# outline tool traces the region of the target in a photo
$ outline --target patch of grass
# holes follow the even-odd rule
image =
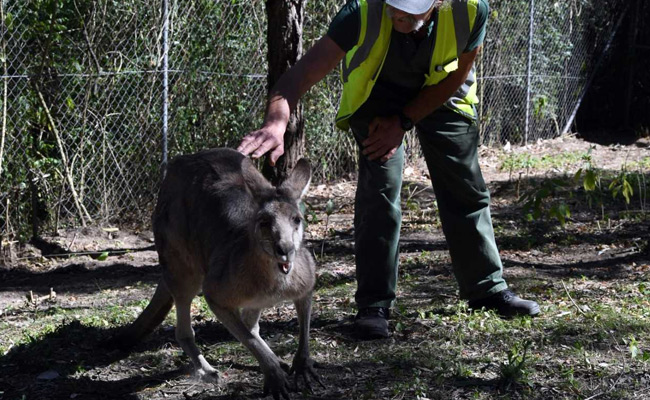
[[[532,342],[531,340],[525,340],[524,342],[515,344],[507,353],[507,361],[500,366],[500,384],[505,390],[509,390],[514,386],[518,386],[523,385],[530,386],[529,375],[530,374],[528,362],[528,352],[531,346]]]
[[[650,171],[650,157],[647,156],[637,161],[630,162],[629,167],[630,165],[630,170],[649,171]]]
[[[500,161],[499,170],[504,171],[509,171],[511,180],[514,173],[525,173],[527,175],[536,170],[547,170],[552,169],[556,170],[567,171],[572,168],[579,165],[584,156],[584,152],[567,152],[537,156],[524,152],[519,153],[511,153],[502,155]]]
[[[426,398],[430,388],[426,381],[422,376],[422,370],[417,368],[412,368],[404,373],[400,368],[395,371],[399,382],[393,386],[392,391],[393,396],[408,395],[408,398]]]

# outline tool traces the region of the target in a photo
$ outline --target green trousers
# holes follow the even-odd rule
[[[490,196],[479,167],[477,150],[479,137],[477,126],[464,117],[450,110],[443,109],[430,115],[417,125],[418,138],[428,167],[439,210],[442,228],[446,238],[461,298],[469,300],[481,299],[504,289],[508,286],[502,278],[502,265],[495,242],[489,206]],[[403,145],[387,162],[371,161],[361,154],[361,143],[367,136],[368,120],[357,120],[351,120],[351,126],[359,147],[359,168],[354,220],[357,290],[355,298],[358,307],[391,307],[395,299],[399,254],[399,242],[401,222],[400,196],[404,158]]]

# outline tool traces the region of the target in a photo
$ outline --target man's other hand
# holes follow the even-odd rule
[[[284,129],[272,126],[265,126],[260,129],[247,134],[242,140],[240,144],[237,148],[238,151],[247,156],[252,153],[251,158],[258,158],[270,151],[270,163],[273,167],[279,158],[284,152],[284,141],[283,143]]]
[[[405,134],[400,125],[399,117],[395,115],[391,117],[377,117],[373,119],[369,125],[369,137],[362,142],[363,149],[362,154],[366,156],[371,160],[375,160],[380,159],[381,162],[385,162],[393,156],[401,144]]]

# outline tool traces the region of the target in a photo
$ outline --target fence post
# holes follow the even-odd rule
[[[169,0],[162,0],[163,16],[163,26],[162,45],[163,49],[162,68],[162,152],[161,175],[163,177],[165,176],[168,159],[168,60],[169,44],[168,40],[169,26]]]
[[[624,111],[623,126],[626,128],[630,128],[630,117],[632,105],[632,100],[634,92],[635,65],[636,57],[636,51],[639,21],[639,17],[641,10],[640,6],[642,1],[636,0],[634,4],[634,13],[629,17],[633,20],[630,26],[628,35],[628,66],[629,66],[627,87],[625,97]]]
[[[526,99],[525,131],[524,134],[524,145],[527,145],[528,141],[530,126],[531,83],[532,65],[532,52],[533,48],[534,26],[534,0],[530,0],[529,32],[528,49],[527,72]]]

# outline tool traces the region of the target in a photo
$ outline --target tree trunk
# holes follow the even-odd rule
[[[304,5],[306,0],[266,0],[266,9],[268,24],[267,32],[268,60],[268,91],[270,91],[281,75],[295,63],[302,54],[302,34],[304,14]],[[271,167],[268,162],[264,162],[263,173],[272,183],[277,184],[286,178],[290,171],[304,153],[305,144],[304,137],[304,123],[301,102],[298,102],[295,109],[291,113],[288,125],[284,137],[284,155],[278,161],[275,167]]]

